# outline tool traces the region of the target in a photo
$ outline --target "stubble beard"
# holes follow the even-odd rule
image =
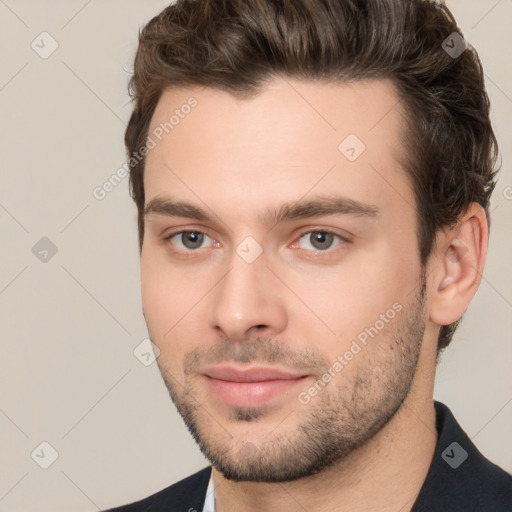
[[[207,403],[202,404],[198,401],[192,380],[186,378],[184,384],[176,382],[161,362],[157,360],[164,382],[177,409],[203,454],[224,477],[233,481],[282,482],[295,480],[316,474],[332,466],[366,443],[390,421],[399,410],[410,391],[418,362],[425,328],[424,309],[426,284],[423,277],[418,294],[411,305],[403,309],[392,332],[391,342],[378,337],[367,344],[380,343],[379,347],[371,346],[363,348],[367,356],[349,381],[344,378],[343,371],[306,405],[301,405],[298,412],[303,417],[292,431],[284,432],[278,428],[258,443],[236,438],[228,432],[230,422],[256,423],[269,412],[266,406],[249,408],[241,407],[230,407],[230,416],[216,419]],[[256,344],[250,343],[244,356],[239,350],[237,357],[223,360],[258,361]],[[274,353],[266,362],[280,362],[279,354]],[[261,340],[260,348],[265,346],[265,340]],[[290,410],[298,406],[294,403]]]

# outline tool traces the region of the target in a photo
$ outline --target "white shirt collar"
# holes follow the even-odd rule
[[[212,470],[210,477],[206,493],[206,496],[202,512],[215,512],[215,498],[213,478],[213,472]]]

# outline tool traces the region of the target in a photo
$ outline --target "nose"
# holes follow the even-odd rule
[[[222,331],[227,338],[233,341],[241,341],[246,340],[255,333],[269,335],[280,333],[285,329],[287,322],[286,308],[283,299],[283,284],[267,266],[266,260],[263,254],[253,262],[248,263],[235,252],[230,261],[229,269],[214,290],[212,297],[213,310],[211,323],[214,329]]]

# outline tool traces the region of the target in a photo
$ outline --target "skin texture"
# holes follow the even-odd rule
[[[164,91],[152,120],[150,132],[163,123],[193,95],[198,105],[158,142],[148,155],[144,179],[147,205],[156,198],[184,201],[205,209],[213,220],[197,220],[154,213],[147,214],[141,261],[143,310],[152,342],[161,350],[157,362],[170,395],[204,454],[213,462],[217,511],[332,510],[336,502],[341,510],[410,510],[428,471],[437,438],[432,399],[439,325],[451,323],[462,315],[479,285],[487,248],[487,226],[483,209],[474,203],[455,228],[438,233],[436,248],[425,269],[421,269],[417,244],[415,200],[407,177],[399,162],[406,149],[400,145],[404,109],[390,80],[379,80],[342,84],[299,81],[281,77],[270,81],[261,95],[249,100],[237,99],[225,92],[201,87],[176,88]],[[210,364],[228,364],[238,369],[266,366],[305,375],[301,382],[257,407],[231,406],[212,393],[203,371]],[[336,194],[377,207],[378,216],[325,215],[273,224],[261,222],[266,210],[279,210],[283,204]],[[350,134],[355,134],[367,147],[354,161],[348,160],[338,146]],[[262,251],[250,264],[236,249],[241,247]],[[331,368],[331,379],[315,393],[311,388]],[[365,344],[352,344],[372,325],[375,329]],[[192,237],[180,234],[164,239],[181,230],[196,233]],[[343,357],[342,371],[332,368]],[[319,235],[327,230],[339,236]]]

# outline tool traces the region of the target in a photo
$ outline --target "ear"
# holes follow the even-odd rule
[[[463,215],[455,227],[440,234],[434,256],[433,266],[434,265],[431,296],[430,320],[439,325],[447,325],[461,318],[467,309],[481,282],[487,251],[489,230],[485,210],[477,203],[473,203],[467,213]]]

